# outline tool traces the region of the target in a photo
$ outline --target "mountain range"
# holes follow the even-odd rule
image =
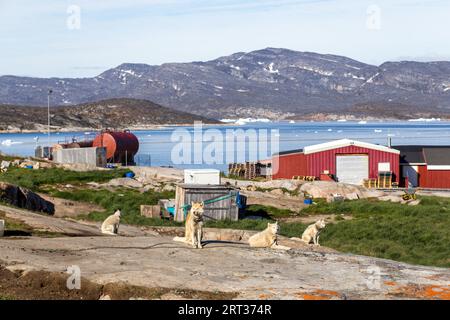
[[[0,76],[0,103],[13,105],[46,106],[48,88],[53,89],[52,104],[67,106],[114,98],[145,99],[166,107],[211,118],[262,117],[274,119],[306,118],[316,115],[334,116],[411,118],[421,116],[450,117],[450,62],[416,62],[412,61],[386,62],[378,66],[364,63],[342,56],[295,51],[277,48],[268,48],[247,53],[241,52],[206,62],[172,63],[153,65],[125,63],[91,78],[43,78],[8,76]]]

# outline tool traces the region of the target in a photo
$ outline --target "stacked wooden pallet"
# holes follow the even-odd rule
[[[374,179],[373,178],[369,179],[365,179],[363,182],[364,187],[369,188],[376,188],[385,189],[398,188],[399,186],[398,182],[393,182],[392,179],[392,172],[380,172],[378,176],[378,178]]]
[[[314,181],[318,179],[314,176],[293,176],[292,180],[309,181]]]
[[[261,168],[262,164],[258,162],[247,162],[243,163],[230,163],[229,165],[228,172],[230,176],[234,176],[243,178],[249,180],[255,179],[257,177],[261,176]]]
[[[228,171],[229,175],[239,177],[244,177],[245,167],[240,163],[230,163],[228,167]]]
[[[378,188],[392,188],[392,172],[379,172],[378,179]]]
[[[364,179],[363,184],[365,188],[377,188],[378,186],[378,179]]]

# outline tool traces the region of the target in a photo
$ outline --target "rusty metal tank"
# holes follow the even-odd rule
[[[67,144],[67,148],[89,148],[93,146],[93,141],[91,140],[88,140],[84,141],[77,141]]]
[[[89,140],[79,141],[73,140],[72,142],[68,143],[58,143],[53,145],[52,149],[55,151],[56,150],[64,149],[83,148],[88,148],[93,146],[93,140]]]
[[[129,131],[105,131],[97,135],[93,143],[93,147],[106,147],[106,157],[108,162],[127,164],[134,164],[134,157],[139,149],[139,142],[137,138],[134,134]]]

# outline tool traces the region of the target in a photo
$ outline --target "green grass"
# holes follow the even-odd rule
[[[450,199],[434,197],[422,197],[422,203],[417,206],[410,206],[394,203],[371,200],[361,200],[330,203],[320,202],[303,210],[303,213],[312,214],[350,214],[354,219],[342,221],[328,225],[321,236],[321,244],[341,251],[384,258],[416,264],[450,267]]]
[[[265,218],[280,218],[294,216],[296,215],[296,213],[290,210],[286,209],[281,209],[269,206],[259,205],[249,205],[246,210],[246,216],[259,216]]]
[[[11,168],[5,173],[0,174],[0,180],[6,182],[33,190],[37,190],[44,185],[67,184],[71,183],[74,184],[80,184],[90,182],[94,182],[103,183],[115,178],[123,177],[127,170],[103,170],[84,172],[79,172],[67,170],[60,168],[53,168],[34,170],[19,168]]]
[[[92,212],[87,215],[79,217],[95,221],[102,221],[120,207],[122,214],[122,221],[126,224],[149,226],[155,225],[160,226],[180,226],[182,224],[171,221],[147,218],[140,215],[140,205],[156,205],[160,199],[165,199],[174,198],[174,192],[170,191],[157,192],[153,191],[149,191],[145,193],[141,193],[137,191],[128,189],[119,189],[114,192],[102,189],[104,190],[74,190],[69,192],[65,191],[53,191],[50,195],[57,197],[75,201],[81,201],[96,204],[104,208],[106,212]]]
[[[17,159],[23,159],[20,157],[16,156],[12,156],[4,154],[3,155],[0,151],[0,162],[4,160],[5,161],[9,161],[11,162]]]

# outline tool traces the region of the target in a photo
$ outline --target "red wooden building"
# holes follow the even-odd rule
[[[291,179],[295,176],[313,176],[319,179],[321,175],[326,174],[333,175],[336,181],[347,183],[358,184],[362,184],[364,179],[377,179],[379,172],[390,172],[392,175],[392,181],[399,181],[400,173],[400,151],[389,147],[363,142],[346,139],[338,140],[306,147],[301,150],[297,150],[282,152],[273,156],[272,163],[273,179]]]
[[[395,148],[401,151],[400,163],[401,169],[401,186],[409,187],[432,188],[441,188],[446,189],[450,188],[450,146],[416,146],[397,146]]]

